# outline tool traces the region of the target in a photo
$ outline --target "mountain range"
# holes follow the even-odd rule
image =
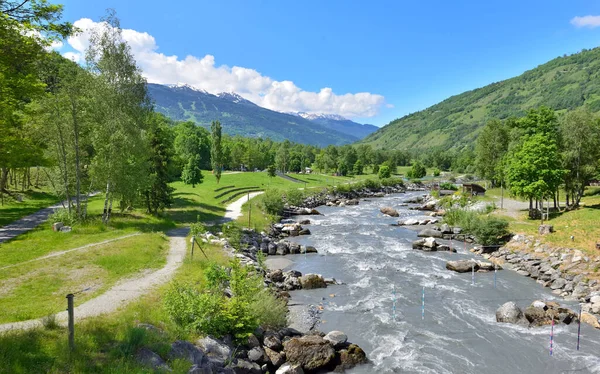
[[[349,144],[358,141],[379,128],[372,125],[362,125],[339,116],[301,113],[282,113],[261,107],[235,93],[226,93],[212,94],[187,85],[170,85],[148,84],[148,92],[154,102],[156,110],[177,121],[191,121],[208,128],[212,120],[219,120],[222,124],[224,132],[231,135],[270,138],[277,141],[288,139],[295,142],[320,146]]]
[[[505,119],[511,116],[523,116],[529,109],[544,105],[561,113],[584,106],[593,112],[600,112],[600,47],[571,55],[557,58],[515,77],[451,97],[422,111],[411,114],[395,120],[364,139],[360,143],[370,144],[377,148],[394,149],[413,149],[420,150],[436,148],[446,149],[459,148],[473,144],[484,124],[491,118]]]

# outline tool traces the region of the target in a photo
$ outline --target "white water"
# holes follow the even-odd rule
[[[324,216],[310,216],[312,235],[298,239],[300,243],[315,246],[321,254],[288,256],[296,262],[292,267],[303,272],[319,273],[347,283],[325,289],[295,292],[293,299],[310,304],[323,304],[324,311],[319,329],[323,331],[342,330],[366,351],[374,366],[364,366],[353,369],[353,373],[600,373],[600,332],[587,325],[582,324],[581,351],[576,350],[577,324],[554,326],[554,356],[549,355],[550,327],[532,328],[496,323],[495,310],[506,301],[516,301],[523,309],[536,299],[548,300],[557,298],[532,280],[508,270],[497,271],[497,288],[494,288],[493,273],[476,273],[474,287],[471,283],[471,274],[459,274],[445,270],[446,260],[474,257],[465,250],[464,243],[453,243],[460,253],[437,252],[429,253],[411,249],[411,242],[416,239],[416,232],[389,225],[399,219],[384,216],[378,211],[381,206],[392,206],[400,212],[401,218],[421,214],[399,205],[411,195],[396,195],[342,208],[319,207]],[[392,317],[392,288],[396,285],[396,321]],[[425,319],[421,317],[421,298],[425,286]]]

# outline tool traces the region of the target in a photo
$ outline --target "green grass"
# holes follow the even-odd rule
[[[169,318],[163,307],[163,295],[170,285],[164,285],[117,312],[108,315],[87,319],[76,324],[75,342],[76,350],[70,354],[67,345],[67,330],[63,327],[52,329],[40,328],[30,331],[17,331],[0,334],[0,373],[130,373],[154,373],[154,371],[138,366],[133,357],[138,348],[144,346],[162,356],[172,368],[174,374],[187,373],[191,365],[187,361],[175,360],[168,360],[167,356],[171,342],[181,338],[192,342],[199,337],[196,333],[178,328]],[[209,263],[200,252],[196,251],[193,261],[189,256],[189,240],[188,242],[188,255],[174,277],[174,281],[195,283],[199,288],[203,288],[204,272]],[[218,246],[205,245],[205,251],[211,261],[226,264],[228,258]],[[138,323],[149,323],[163,330],[158,333],[137,328]],[[60,299],[64,304],[64,295],[60,295]]]
[[[537,232],[540,221],[528,219],[525,211],[518,219],[510,219],[510,228],[512,232],[516,233],[536,236],[544,243],[555,246],[580,249],[589,255],[597,255],[597,251],[595,248],[596,243],[600,241],[600,196],[598,188],[588,188],[585,195],[581,201],[581,207],[571,211],[551,212],[550,219],[547,223],[553,225],[555,232],[544,236],[539,236]],[[570,240],[573,234],[575,240]]]
[[[3,269],[0,273],[0,311],[0,323],[37,318],[64,310],[66,294],[85,289],[89,289],[77,295],[76,304],[82,303],[104,292],[121,279],[138,274],[142,270],[159,268],[165,264],[168,241],[161,233],[147,233],[141,235],[79,251],[70,252],[64,255]]]
[[[15,192],[15,194],[21,195],[24,199],[20,202],[5,194],[4,195],[4,204],[0,206],[0,226],[3,226],[28,215],[34,213],[43,208],[53,205],[59,201],[59,198],[55,195],[46,191],[40,190],[32,190],[24,192]]]

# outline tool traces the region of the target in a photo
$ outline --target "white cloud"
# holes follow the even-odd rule
[[[596,16],[589,15],[581,17],[577,16],[570,20],[571,24],[577,27],[582,28],[582,27],[595,28],[600,26],[600,16]]]
[[[154,37],[147,33],[128,29],[122,29],[122,38],[129,44],[138,64],[149,82],[163,84],[184,83],[214,94],[222,92],[235,92],[258,105],[271,109],[285,112],[296,111],[313,113],[336,114],[349,118],[358,117],[371,117],[377,115],[381,107],[386,104],[383,96],[366,92],[336,95],[331,88],[326,87],[317,92],[304,91],[291,81],[276,81],[252,69],[236,66],[216,65],[214,56],[208,55],[201,58],[189,55],[183,58],[174,55],[170,56],[160,53]],[[69,58],[80,60],[88,45],[92,30],[103,25],[86,18],[82,18],[73,24],[83,32],[68,38],[68,43],[77,53],[69,52]]]
[[[82,55],[80,53],[74,52],[67,52],[63,54],[64,57],[73,61],[77,63],[81,62],[83,59]]]

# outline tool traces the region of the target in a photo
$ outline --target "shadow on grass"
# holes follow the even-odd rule
[[[87,323],[82,327],[76,326],[75,349],[71,352],[68,347],[68,334],[65,328],[48,329],[40,328],[28,331],[13,331],[0,335],[0,373],[46,373],[50,372],[95,373],[150,372],[145,370],[134,361],[135,354],[140,348],[145,346],[165,357],[168,350],[167,344],[161,341],[164,337],[155,336],[153,332],[141,328],[118,326],[120,334],[116,333],[114,326],[108,326],[97,323]]]
[[[225,208],[216,209],[214,213],[200,210],[196,209],[174,210],[169,212],[169,216],[173,221],[181,223],[192,223],[200,221],[201,222],[214,222],[222,219],[225,212]],[[217,214],[220,212],[221,214]]]

